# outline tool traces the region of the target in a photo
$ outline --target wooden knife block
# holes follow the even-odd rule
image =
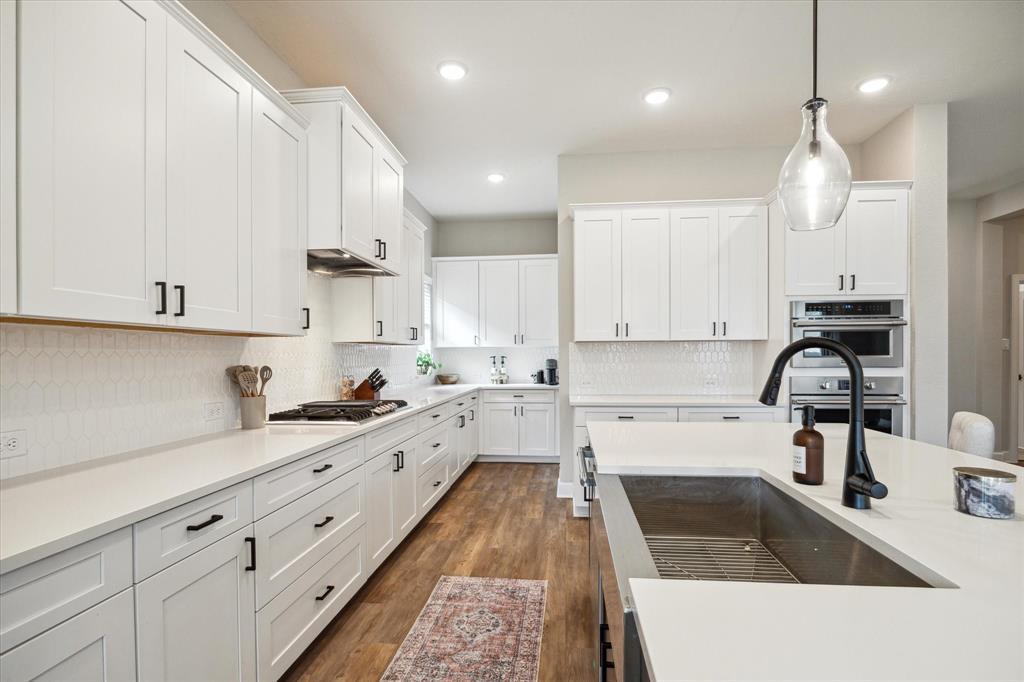
[[[367,380],[363,380],[355,389],[354,396],[355,400],[380,400],[380,393],[374,391]]]

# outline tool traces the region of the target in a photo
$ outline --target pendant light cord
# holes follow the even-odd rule
[[[812,42],[813,46],[812,50],[812,98],[817,100],[817,33],[818,23],[817,19],[818,9],[818,0],[812,0],[813,6],[813,10],[812,14],[813,18]]]

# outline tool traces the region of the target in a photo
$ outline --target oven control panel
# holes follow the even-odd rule
[[[879,301],[839,301],[817,302],[806,302],[802,304],[803,311],[796,316],[809,317],[888,317],[893,316],[893,301],[881,300]]]

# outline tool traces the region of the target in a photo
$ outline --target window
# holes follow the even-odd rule
[[[419,350],[423,352],[430,352],[432,343],[432,307],[431,309],[432,279],[428,276],[424,276],[422,292],[423,298],[423,334]]]

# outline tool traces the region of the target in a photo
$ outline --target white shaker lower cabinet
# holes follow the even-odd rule
[[[382,454],[364,464],[365,471],[367,499],[367,521],[366,528],[368,561],[372,571],[390,554],[396,543],[394,509],[394,481],[393,474],[398,472],[399,456],[396,451]]]
[[[6,682],[50,681],[55,682],[122,682],[136,679],[135,634],[135,622],[133,590],[129,588],[11,650],[0,656],[0,678]]]
[[[397,453],[399,458],[398,465],[398,471],[393,474],[393,511],[396,540],[398,543],[409,533],[419,520],[416,496],[417,483],[416,466],[419,444],[415,438],[400,445]]]
[[[256,677],[255,576],[252,564],[254,542],[245,540],[252,531],[248,527],[199,551],[136,585],[138,672],[141,680],[234,680],[248,682]]]
[[[531,390],[518,394],[507,391],[484,391],[484,404],[482,408],[482,422],[481,454],[492,456],[527,457],[548,457],[557,454],[556,408],[553,392],[548,390]]]

